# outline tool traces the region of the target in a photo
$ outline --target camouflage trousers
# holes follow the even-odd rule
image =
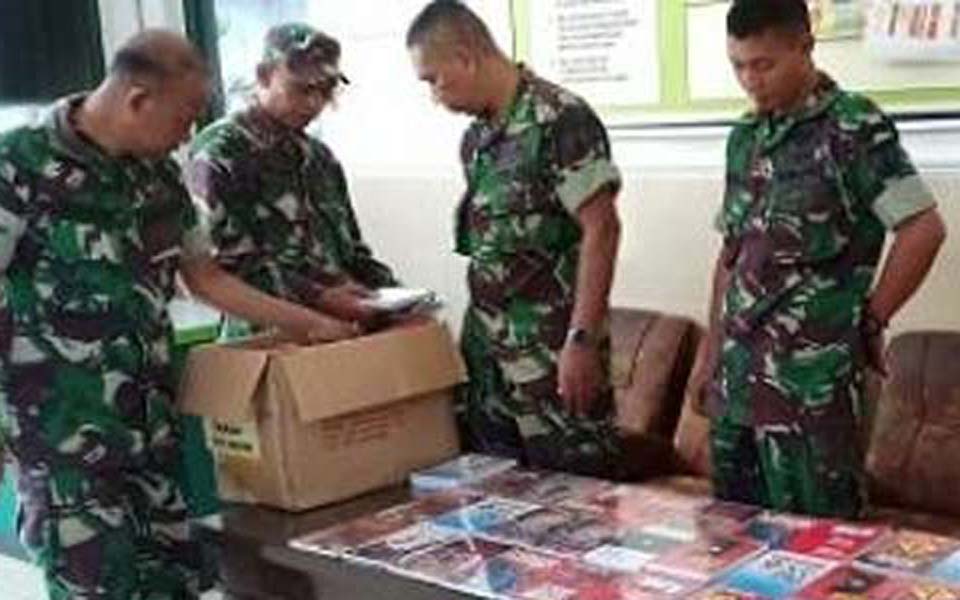
[[[764,506],[777,511],[850,519],[862,518],[866,509],[864,460],[861,441],[856,426],[844,424],[821,425],[804,430],[799,427],[779,426],[754,427],[740,424],[724,416],[712,420],[711,445],[713,468],[713,483],[716,496],[720,499]]]
[[[22,471],[19,480],[20,504],[18,528],[22,542],[44,572],[50,600],[188,600],[198,598],[204,555],[199,544],[191,539],[186,505],[177,480],[169,469],[148,468],[91,476],[72,468],[61,468],[49,473]]]
[[[571,415],[564,410],[557,393],[556,361],[544,368],[541,376],[520,382],[508,380],[503,367],[489,350],[489,343],[481,326],[469,312],[464,322],[461,345],[470,382],[460,388],[457,401],[457,411],[461,437],[467,450],[517,458],[525,466],[620,480],[627,476],[623,458],[623,445],[614,423],[612,389],[605,392],[595,404],[594,414],[586,417]]]

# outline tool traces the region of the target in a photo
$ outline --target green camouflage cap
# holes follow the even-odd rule
[[[304,23],[286,23],[271,28],[266,34],[263,58],[264,62],[283,62],[291,71],[315,80],[337,84],[350,82],[339,69],[340,45],[337,40]]]

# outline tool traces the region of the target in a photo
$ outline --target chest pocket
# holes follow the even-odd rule
[[[822,141],[813,145],[801,144],[806,147],[775,157],[774,174],[765,198],[765,205],[760,218],[771,242],[775,261],[784,264],[820,264],[841,256],[849,244],[851,227],[851,205],[844,188],[841,169],[828,142]]]
[[[530,127],[480,152],[470,167],[469,228],[474,259],[544,253],[551,254],[568,248],[576,236],[571,218],[555,198],[546,170],[542,128]]]

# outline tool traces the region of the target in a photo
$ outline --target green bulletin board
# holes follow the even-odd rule
[[[626,0],[633,3],[650,2],[656,4],[655,29],[659,92],[657,101],[631,104],[610,102],[608,97],[582,92],[612,126],[657,125],[733,120],[747,108],[747,103],[736,86],[726,60],[724,16],[729,5],[729,0]],[[894,114],[947,114],[960,112],[960,62],[908,61],[888,61],[871,56],[862,36],[818,36],[817,63],[848,89],[863,92]],[[542,33],[543,12],[553,0],[513,0],[514,50],[517,59],[530,63],[534,70],[541,71],[537,56],[532,55],[532,37]],[[704,73],[727,80],[720,93],[714,93],[698,83]],[[831,0],[844,3],[866,2],[866,0]]]

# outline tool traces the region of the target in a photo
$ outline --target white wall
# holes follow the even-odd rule
[[[323,2],[311,1],[310,21],[341,39],[344,47],[343,66],[354,81],[337,108],[324,115],[319,123],[324,136],[347,167],[357,211],[367,238],[383,257],[396,266],[406,283],[435,288],[449,300],[449,317],[457,319],[465,302],[464,261],[452,253],[453,211],[464,187],[455,151],[466,120],[446,113],[431,103],[425,85],[416,81],[402,42],[406,25],[423,0],[355,0],[351,2]],[[720,240],[709,227],[722,191],[724,129],[691,128],[611,132],[615,157],[625,173],[625,187],[619,201],[624,230],[613,296],[613,304],[648,307],[702,318],[707,301],[709,272]],[[937,192],[952,235],[928,282],[895,323],[896,328],[960,328],[960,292],[952,279],[960,270],[960,122],[903,124],[904,143]],[[104,38],[108,50],[140,25],[180,27],[179,0],[100,0],[105,13]],[[507,0],[473,0],[473,5],[487,18],[496,36],[505,43],[508,38]]]
[[[366,3],[359,1],[346,11],[340,35],[344,44],[344,64],[355,81],[337,109],[321,117],[323,134],[344,163],[350,178],[356,207],[367,238],[386,259],[397,266],[406,283],[437,288],[449,301],[449,315],[456,320],[465,302],[464,261],[452,253],[453,211],[464,187],[455,150],[467,120],[450,115],[430,102],[425,85],[416,81],[402,45],[410,3],[405,0],[383,14],[383,21],[371,20],[372,34],[349,31],[359,23],[348,16]],[[625,174],[625,187],[619,201],[624,230],[612,302],[619,305],[639,306],[681,313],[702,320],[707,305],[709,272],[720,241],[710,226],[722,193],[723,150],[726,132],[725,128],[694,128],[611,132],[615,157]],[[947,123],[907,123],[902,126],[905,144],[940,196],[941,206],[954,233],[927,285],[895,322],[896,328],[945,327],[960,328],[960,294],[951,279],[960,269],[960,121]],[[496,13],[497,0],[483,2]]]

